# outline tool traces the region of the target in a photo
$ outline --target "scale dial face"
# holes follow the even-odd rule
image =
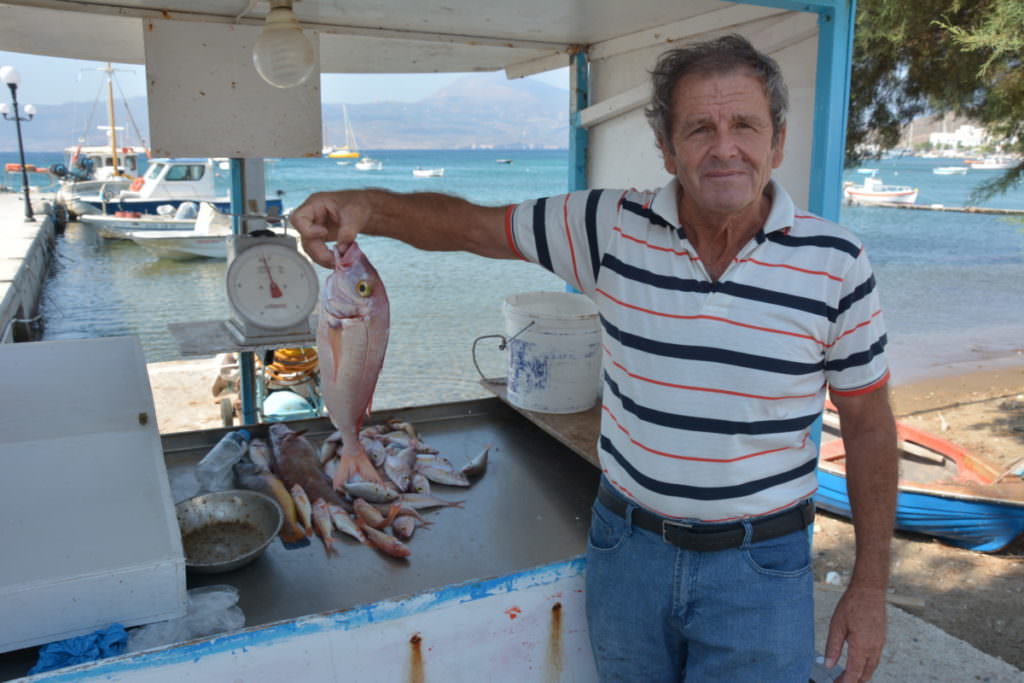
[[[319,285],[315,271],[309,262],[293,248],[279,244],[268,243],[248,247],[233,259],[228,269],[226,277],[229,301],[236,314],[245,322],[261,328],[279,330],[290,328],[306,321],[317,304]]]

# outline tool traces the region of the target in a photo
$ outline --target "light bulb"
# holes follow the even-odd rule
[[[24,106],[24,111],[26,115],[30,117],[34,116],[37,112],[36,106],[32,104],[28,104]]]
[[[265,25],[253,48],[253,60],[256,70],[267,83],[278,88],[288,88],[297,86],[306,81],[311,74],[315,64],[315,54],[312,43],[306,38],[288,2],[287,6],[273,6],[267,15]]]
[[[6,116],[10,114],[10,109],[9,105],[5,102],[0,103],[0,115]]]
[[[20,76],[16,69],[12,66],[4,66],[0,68],[0,81],[9,86],[13,85],[17,88],[20,84]]]

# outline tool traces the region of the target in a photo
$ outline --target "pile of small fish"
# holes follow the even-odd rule
[[[251,441],[247,458],[234,467],[239,486],[261,492],[274,498],[283,510],[285,518],[280,535],[285,542],[296,542],[315,533],[322,539],[328,556],[337,554],[333,532],[337,530],[394,557],[405,558],[412,554],[408,544],[416,528],[430,525],[420,511],[444,507],[461,507],[462,502],[441,499],[431,494],[431,483],[465,488],[485,471],[490,448],[486,448],[460,469],[421,441],[409,423],[390,421],[362,429],[359,434],[360,442],[374,466],[379,481],[354,478],[335,491],[332,481],[334,469],[338,467],[341,437],[337,431],[323,442],[318,452],[304,435],[278,422],[269,427],[270,442],[256,438]]]

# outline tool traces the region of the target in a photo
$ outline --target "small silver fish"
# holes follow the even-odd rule
[[[389,452],[384,464],[384,470],[389,479],[394,482],[400,491],[405,491],[409,489],[414,466],[416,462],[416,453],[412,448],[407,448],[396,452]]]
[[[351,536],[362,543],[367,543],[367,539],[361,529],[348,513],[341,507],[335,504],[329,504],[329,510],[332,522],[337,530]]]
[[[420,473],[434,483],[451,486],[467,487],[471,484],[463,473],[457,471],[439,467],[432,464],[429,465],[418,463],[416,469]]]
[[[319,453],[319,461],[321,465],[324,465],[336,455],[336,452],[341,441],[341,435],[339,431],[335,431],[330,436],[325,439],[321,445]]]
[[[402,504],[418,510],[422,510],[440,507],[462,507],[464,501],[449,501],[430,495],[407,493],[402,496]]]
[[[430,495],[431,493],[430,482],[421,472],[415,472],[411,478],[410,491],[421,494]]]
[[[487,446],[477,455],[461,468],[460,472],[467,477],[476,477],[481,475],[485,472],[488,460],[490,446]]]
[[[269,444],[266,440],[258,438],[254,438],[250,441],[248,454],[252,462],[262,471],[272,471],[272,457],[271,448]]]
[[[380,503],[388,503],[399,499],[399,493],[394,490],[373,482],[357,481],[359,482],[348,482],[342,486],[346,493],[354,499],[359,498],[363,499],[369,502]]]
[[[391,527],[396,537],[406,541],[412,538],[414,532],[417,526],[417,522],[415,518],[408,516],[399,515],[393,521]]]
[[[353,504],[354,510],[360,523],[363,528],[369,527],[378,529],[386,527],[389,522],[379,511],[368,502],[360,498],[356,498]]]
[[[366,436],[360,436],[360,441],[367,455],[371,460],[375,467],[379,468],[383,466],[388,453],[385,445],[380,439]]]

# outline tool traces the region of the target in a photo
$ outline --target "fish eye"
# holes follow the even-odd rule
[[[372,293],[372,286],[369,281],[365,280],[360,280],[356,285],[355,289],[357,294],[362,297],[369,297]]]

